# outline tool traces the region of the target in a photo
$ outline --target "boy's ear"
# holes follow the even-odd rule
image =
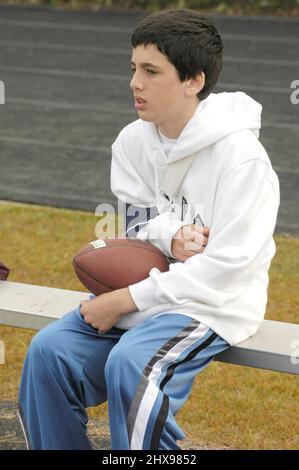
[[[204,88],[205,82],[205,74],[203,71],[195,77],[186,81],[186,94],[189,96],[195,96]]]

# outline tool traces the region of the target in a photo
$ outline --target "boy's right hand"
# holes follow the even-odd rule
[[[210,230],[208,227],[203,227],[196,224],[189,224],[191,225],[186,225],[180,228],[172,238],[171,249],[174,258],[180,261],[185,261],[192,256],[199,253],[203,253],[204,250],[207,244]]]

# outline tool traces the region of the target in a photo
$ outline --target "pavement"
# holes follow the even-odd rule
[[[146,13],[142,11],[114,10],[84,11],[56,10],[49,7],[25,7],[0,5],[0,78],[5,84],[6,100],[4,105],[0,105],[0,199],[86,210],[94,212],[98,203],[107,202],[116,206],[116,200],[109,187],[111,152],[110,148],[119,131],[128,123],[137,118],[129,86],[130,72],[130,34]],[[207,15],[213,20],[223,37],[225,52],[224,66],[216,92],[243,90],[263,105],[263,127],[260,138],[268,152],[281,183],[281,203],[276,232],[299,233],[299,173],[298,166],[299,144],[299,106],[291,103],[291,82],[299,79],[299,20],[290,18],[262,17],[235,17],[216,15]]]

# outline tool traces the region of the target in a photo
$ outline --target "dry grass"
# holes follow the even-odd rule
[[[187,434],[200,442],[212,443],[219,447],[228,446],[237,449],[299,449],[299,398],[298,377],[290,375],[224,364],[215,362],[197,377],[190,397],[178,416],[178,421]],[[95,226],[98,219],[91,213],[12,203],[2,203],[0,207],[1,260],[11,268],[9,280],[72,289],[84,290],[74,275],[71,262],[73,254],[86,242],[95,238]],[[267,318],[284,321],[298,323],[299,301],[299,239],[285,235],[276,236],[277,252],[271,267]],[[6,363],[0,367],[0,400],[16,400],[23,360],[31,338],[35,332],[3,326],[0,329],[0,338],[5,342],[6,352]],[[107,416],[107,407],[105,405],[90,409],[90,415],[99,418]]]

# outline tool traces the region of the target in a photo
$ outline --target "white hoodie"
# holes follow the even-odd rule
[[[186,224],[201,223],[210,228],[208,243],[203,253],[194,255],[184,262],[173,262],[168,271],[163,273],[156,268],[151,269],[148,279],[129,286],[130,293],[139,311],[123,316],[116,326],[120,328],[129,329],[151,317],[164,313],[180,313],[196,319],[206,325],[232,345],[239,343],[255,333],[264,317],[267,302],[268,272],[276,248],[273,238],[279,204],[279,183],[268,156],[258,139],[262,106],[242,92],[212,94],[199,104],[193,116],[182,131],[175,145],[167,157],[162,147],[155,124],[138,119],[123,129],[112,146],[111,190],[121,201],[143,207],[157,206],[159,214],[140,228],[137,239],[148,240],[171,258],[171,240],[179,228]]]

